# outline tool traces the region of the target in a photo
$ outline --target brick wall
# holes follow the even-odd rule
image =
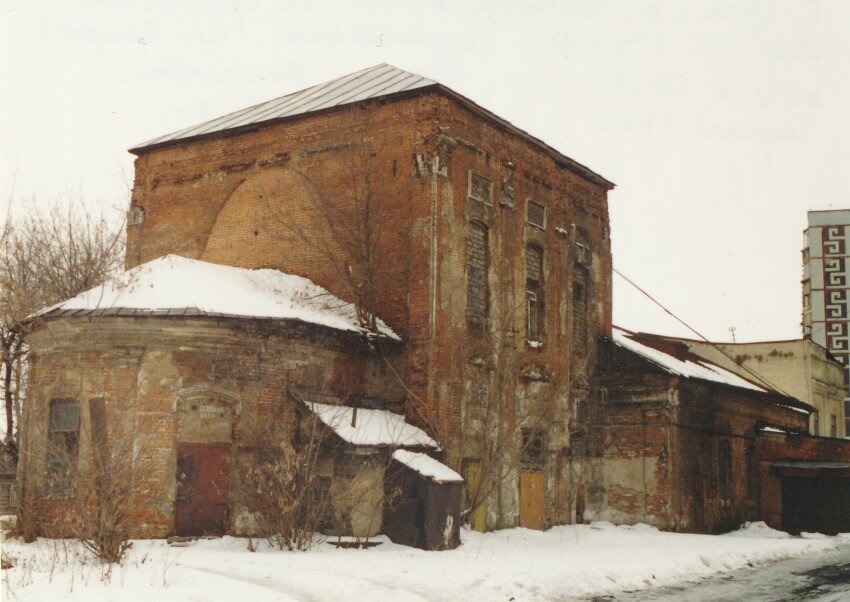
[[[340,274],[341,265],[327,254],[340,245],[332,224],[315,212],[315,195],[339,200],[333,211],[341,228],[350,225],[344,210],[353,174],[364,165],[381,215],[378,314],[405,338],[406,350],[399,374],[405,385],[408,417],[434,433],[445,446],[447,462],[456,468],[479,452],[463,442],[464,416],[473,392],[497,370],[505,370],[504,389],[518,392],[500,411],[508,433],[528,422],[544,424],[547,432],[547,522],[566,522],[573,511],[568,455],[571,433],[584,431],[579,409],[592,403],[597,337],[582,337],[581,344],[573,344],[573,272],[576,265],[586,266],[588,301],[584,321],[591,336],[611,332],[611,261],[606,188],[561,166],[546,152],[438,92],[333,111],[234,135],[225,135],[152,150],[138,157],[132,204],[143,209],[144,223],[128,226],[128,267],[169,252],[243,267],[270,267],[308,277],[344,299],[353,299]],[[525,339],[525,249],[530,243],[543,250],[541,345],[529,345]],[[518,511],[516,481],[507,481],[500,495],[501,506],[492,510],[490,526],[515,524]],[[492,183],[489,202],[469,198],[471,172]],[[474,222],[487,227],[487,250],[468,247]],[[545,211],[545,225],[526,220],[527,202]],[[516,464],[520,441],[510,437],[503,458]],[[470,320],[468,310],[480,318],[484,304],[488,319]],[[485,284],[481,282],[482,253],[486,258]],[[486,304],[481,303],[481,290],[486,289]],[[511,353],[507,361],[497,355]]]
[[[588,460],[595,478],[588,489],[588,519],[602,519],[623,522],[645,522],[669,530],[696,532],[719,532],[731,530],[748,520],[756,520],[759,516],[760,486],[764,481],[759,470],[756,444],[759,425],[767,424],[795,430],[806,430],[807,415],[745,390],[672,376],[644,362],[624,364],[623,355],[604,354],[603,401],[591,415],[592,445],[598,452]],[[724,457],[724,446],[728,451],[728,463]]]
[[[107,421],[115,452],[132,447],[140,468],[133,472],[132,536],[137,537],[160,537],[173,534],[176,487],[176,452],[178,443],[223,443],[231,445],[228,478],[229,533],[249,533],[251,528],[249,495],[241,488],[240,462],[249,424],[263,408],[278,408],[277,418],[294,422],[297,408],[287,392],[291,386],[345,399],[351,396],[370,396],[394,402],[403,398],[398,382],[386,378],[387,367],[364,343],[351,336],[308,326],[262,324],[200,318],[102,318],[91,321],[82,318],[54,320],[30,335],[31,369],[19,471],[22,485],[44,493],[47,415],[52,398],[71,398],[80,402],[79,470],[86,471],[92,447],[88,400],[99,396],[106,400]],[[76,514],[67,496],[47,497],[41,505],[52,521],[46,532],[60,535]],[[198,405],[220,409],[194,422]]]

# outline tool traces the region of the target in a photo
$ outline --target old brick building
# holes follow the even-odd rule
[[[828,350],[809,338],[792,340],[739,343],[718,343],[681,339],[694,353],[746,378],[750,369],[776,387],[815,408],[810,419],[809,432],[814,435],[845,438],[845,410],[844,405],[847,394],[846,370]]]
[[[307,277],[337,297],[357,304],[360,325],[377,315],[401,338],[401,344],[377,337],[368,349],[353,339],[283,321],[262,336],[262,362],[242,354],[246,339],[233,333],[254,324],[250,317],[184,314],[171,320],[157,314],[99,316],[54,315],[33,324],[33,381],[42,394],[28,419],[47,421],[51,403],[64,399],[124,399],[136,385],[147,387],[143,402],[156,405],[133,414],[142,429],[155,432],[167,460],[147,477],[149,514],[140,519],[159,535],[174,529],[175,460],[181,432],[180,403],[193,391],[224,412],[257,397],[280,401],[294,387],[353,406],[375,396],[439,443],[446,463],[467,477],[467,498],[484,501],[471,520],[482,529],[522,524],[539,528],[572,520],[581,502],[581,464],[587,441],[587,418],[596,384],[597,335],[611,335],[611,261],[607,201],[611,182],[443,85],[384,64],[153,140],[131,150],[138,156],[127,230],[127,269],[170,255],[243,268],[266,268]],[[253,380],[233,375],[250,368],[269,377]],[[238,511],[228,508],[229,529],[235,530]],[[232,292],[224,285],[214,296],[225,298]]]
[[[657,335],[631,332],[614,327],[613,338],[604,343],[601,355],[601,395],[591,417],[589,464],[595,469],[587,485],[587,518],[629,523],[644,522],[671,530],[710,533],[728,531],[749,520],[764,520],[778,529],[836,532],[850,526],[850,446],[846,441],[808,435],[809,417],[815,408],[774,389],[754,372],[744,377],[692,351],[689,342]]]

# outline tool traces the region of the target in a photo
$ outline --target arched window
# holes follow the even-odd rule
[[[530,244],[526,248],[526,337],[528,341],[536,342],[541,340],[543,334],[544,314],[543,251],[538,245]]]
[[[488,228],[482,223],[475,221],[471,221],[468,228],[467,241],[466,267],[467,279],[467,296],[466,315],[469,325],[482,326],[486,323],[488,316],[488,297],[487,276],[489,261]]]
[[[747,447],[747,461],[748,497],[752,500],[757,500],[759,496],[758,465],[757,453],[755,444]]]
[[[76,466],[79,444],[79,403],[73,398],[58,398],[51,400],[49,410],[47,452],[47,489],[52,494],[60,494],[69,491],[73,485],[73,473]]]

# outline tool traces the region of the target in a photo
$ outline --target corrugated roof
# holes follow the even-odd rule
[[[372,99],[400,92],[436,85],[436,81],[411,73],[387,64],[381,64],[290,94],[240,110],[206,122],[153,139],[136,146],[133,150],[172,141],[189,138],[317,111],[343,105]]]

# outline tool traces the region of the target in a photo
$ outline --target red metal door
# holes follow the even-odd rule
[[[191,444],[178,444],[177,468],[176,535],[222,535],[226,532],[227,506],[226,502],[227,484],[226,478],[227,458],[227,446],[221,445]]]

